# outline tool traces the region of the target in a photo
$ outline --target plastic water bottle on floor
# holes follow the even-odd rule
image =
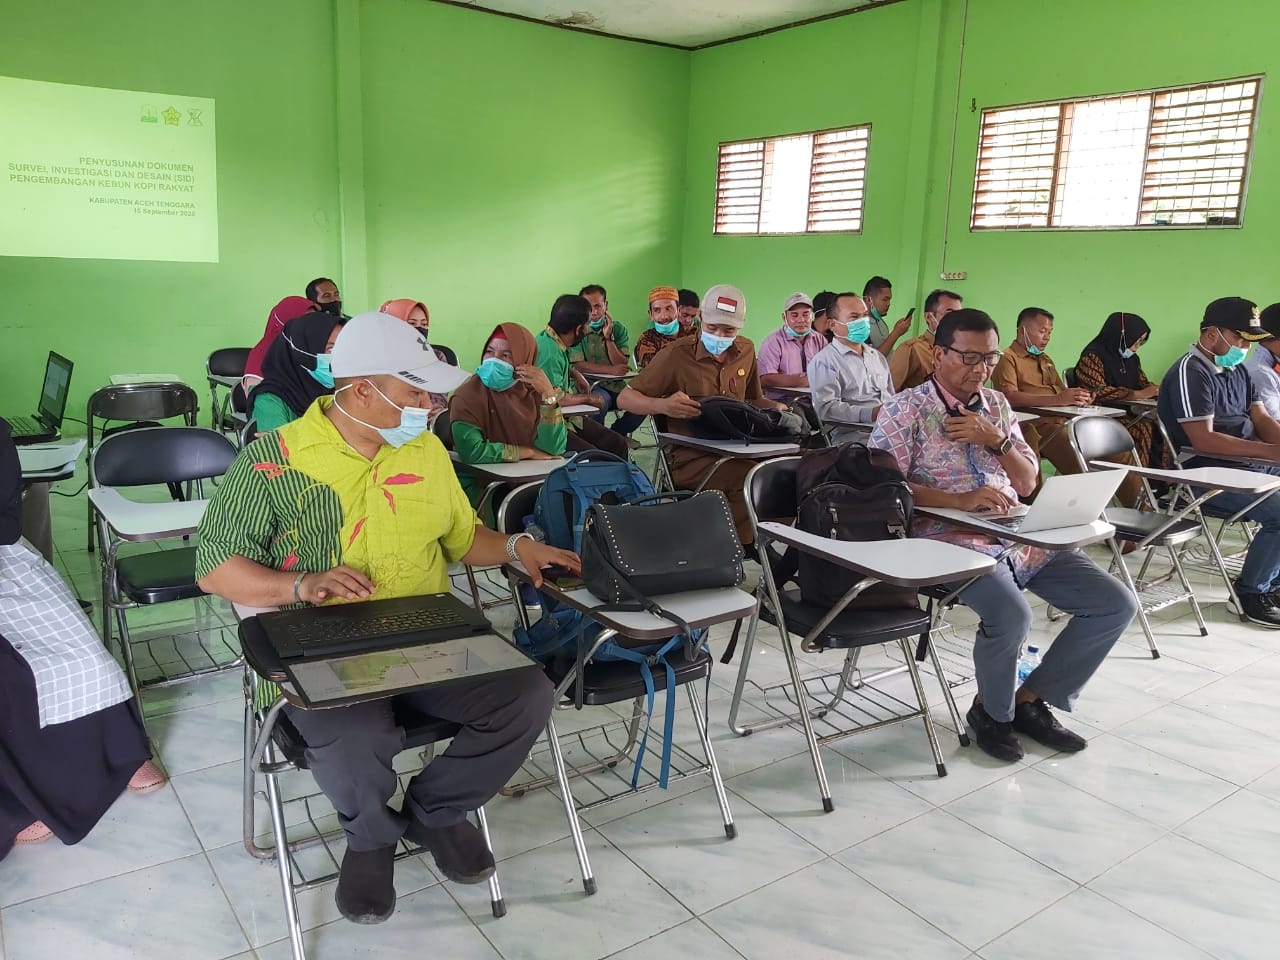
[[[1029,676],[1040,664],[1040,655],[1037,645],[1026,645],[1017,665],[1017,679],[1019,688],[1024,684]]]

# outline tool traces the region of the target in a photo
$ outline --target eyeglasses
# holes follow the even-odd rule
[[[990,367],[996,366],[1004,355],[1002,351],[995,351],[988,353],[981,353],[974,351],[959,351],[950,346],[940,345],[945,351],[958,354],[965,365],[970,366],[976,366],[980,363]]]

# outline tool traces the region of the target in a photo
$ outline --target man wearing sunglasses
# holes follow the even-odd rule
[[[959,601],[980,615],[973,653],[978,692],[966,718],[981,749],[999,760],[1014,762],[1024,755],[1018,732],[1060,752],[1084,750],[1087,741],[1059,724],[1049,707],[1070,711],[1078,695],[1137,612],[1132,597],[1119,580],[1108,575],[1078,550],[1052,552],[1020,545],[992,570],[959,593]],[[917,506],[949,507],[965,511],[1004,512],[1036,488],[1039,462],[1024,438],[1004,395],[982,386],[1002,357],[996,325],[984,311],[963,308],[944,317],[935,333],[933,378],[886,400],[876,419],[869,445],[892,452],[907,478]],[[1072,617],[1052,643],[1039,666],[1019,687],[1016,662],[1033,617],[1022,590],[1027,589]],[[989,555],[1002,555],[1009,545],[982,533],[962,531],[918,514],[912,535],[943,539]]]

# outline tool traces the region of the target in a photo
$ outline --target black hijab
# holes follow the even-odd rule
[[[324,353],[329,336],[335,326],[343,323],[340,319],[326,313],[311,313],[286,323],[281,333],[270,345],[263,360],[262,371],[263,379],[249,394],[249,411],[259,395],[272,394],[284,401],[297,416],[301,416],[316,398],[332,394],[333,389],[322,386],[309,371],[315,371],[317,355]]]
[[[1142,317],[1132,313],[1117,312],[1109,315],[1097,336],[1084,347],[1081,356],[1091,353],[1097,355],[1104,369],[1105,383],[1110,386],[1137,390],[1141,387],[1142,370],[1137,354],[1127,359],[1121,355],[1122,350],[1132,349],[1135,344],[1150,333],[1150,327]]]

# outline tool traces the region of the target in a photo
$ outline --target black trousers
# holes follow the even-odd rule
[[[490,800],[521,766],[548,719],[553,706],[553,686],[541,671],[530,669],[449,684],[441,687],[338,708],[309,710],[286,707],[288,716],[308,745],[307,760],[316,781],[337,811],[351,850],[364,851],[390,846],[402,837],[410,815],[428,827],[450,826]],[[449,747],[409,782],[403,811],[396,811],[386,806],[398,787],[391,761],[403,749],[405,733],[395,720],[396,705],[464,726]]]

